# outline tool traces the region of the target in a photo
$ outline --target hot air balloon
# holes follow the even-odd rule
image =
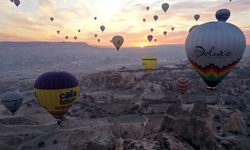
[[[116,47],[116,48],[118,52],[120,48],[124,42],[124,38],[122,36],[118,35],[117,35],[113,37],[112,40],[113,45]]]
[[[246,46],[246,40],[244,35],[242,31],[236,26],[232,24],[224,22],[209,22],[201,25],[197,27],[193,31],[189,33],[185,43],[186,53],[189,60],[193,67],[205,82],[207,84],[208,88],[214,90],[219,82],[223,80],[230,71],[235,67],[242,57]]]
[[[200,25],[195,25],[193,26],[189,29],[189,33],[190,32],[194,29]]]
[[[15,113],[18,109],[22,103],[23,101],[23,95],[18,91],[9,91],[5,93],[1,96],[1,101],[4,106],[14,115]]]
[[[186,78],[181,77],[177,79],[176,82],[176,86],[179,91],[183,94],[190,88],[191,84],[191,82]]]
[[[195,20],[198,21],[200,17],[200,15],[199,14],[195,14],[194,17]]]
[[[149,30],[152,32],[155,30],[152,28]]]
[[[152,18],[156,21],[158,20],[158,16],[156,15]]]
[[[79,30],[78,28],[78,32],[81,32],[80,28]]]
[[[59,120],[63,118],[63,116],[68,110],[76,100],[79,95],[80,91],[80,89],[78,81],[71,73],[65,72],[47,72],[38,77],[34,85],[35,91],[35,95],[40,105],[46,109],[54,118]]]
[[[153,36],[152,35],[148,35],[147,38],[150,43],[153,39]]]
[[[99,42],[102,40],[98,39],[96,40]]]
[[[163,33],[165,37],[167,35],[167,31],[165,31]]]
[[[94,20],[97,20],[97,17],[94,17]]]
[[[74,39],[77,40],[77,36],[74,36]]]
[[[171,29],[173,32],[175,28],[173,27]]]
[[[66,36],[65,35],[65,39],[68,39],[70,37]]]
[[[57,34],[60,34],[60,30],[57,30]]]
[[[18,7],[20,4],[20,0],[14,0],[14,4]]]
[[[50,17],[50,21],[53,22],[54,20],[54,18],[52,17]]]
[[[230,14],[230,10],[226,9],[219,9],[216,13],[216,17],[218,21],[226,22],[230,16],[231,12]]]
[[[168,10],[169,6],[169,4],[167,3],[163,3],[162,6],[163,11],[166,12]]]
[[[142,59],[142,64],[145,70],[150,71],[155,70],[157,66],[157,60],[155,56],[144,56]]]
[[[14,1],[15,0],[11,0],[9,1],[13,3]]]
[[[147,19],[143,18],[143,22],[146,22],[146,20]]]
[[[157,39],[154,39],[154,42],[157,42]]]
[[[103,32],[105,30],[105,26],[101,25],[103,26],[100,26],[101,31]]]
[[[148,5],[146,8],[147,12],[150,8]]]
[[[111,79],[114,84],[118,84],[121,80],[122,78],[122,74],[118,72],[113,72],[111,76]]]
[[[98,35],[96,34],[94,35],[95,39]]]

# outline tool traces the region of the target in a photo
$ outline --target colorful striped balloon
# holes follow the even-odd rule
[[[121,81],[122,77],[122,74],[118,72],[113,72],[111,76],[111,79],[113,83],[117,84]]]
[[[177,79],[176,82],[176,86],[179,91],[183,94],[189,89],[191,85],[191,81],[186,78],[181,77]]]
[[[65,114],[72,105],[76,99],[80,92],[80,89],[79,84],[76,78],[71,74],[67,72],[48,72],[43,74],[39,77],[37,79],[34,86],[35,90],[35,94],[40,105],[44,107],[47,111],[57,119],[62,119],[64,114]]]

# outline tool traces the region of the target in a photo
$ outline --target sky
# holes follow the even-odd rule
[[[221,8],[228,8],[231,12],[231,16],[228,21],[229,22],[236,25],[241,28],[245,35],[247,40],[247,44],[250,44],[250,0],[232,0],[232,3],[227,0],[20,0],[21,4],[17,7],[8,0],[0,0],[0,41],[48,41],[55,42],[68,41],[75,42],[74,36],[78,37],[77,42],[85,42],[90,45],[107,46],[111,46],[110,41],[114,35],[122,35],[125,40],[123,47],[142,47],[151,45],[184,44],[189,30],[193,25],[202,24],[211,21],[215,21],[215,11]],[[167,2],[170,6],[166,13],[162,10],[161,5]],[[150,34],[153,35],[157,42],[148,42],[146,36]],[[196,14],[200,14],[200,19],[196,22],[193,17]],[[100,27],[102,24],[106,27],[105,31],[101,32]],[[158,15],[159,19],[156,21],[152,20],[154,15]],[[168,31],[167,36],[162,35],[164,31]],[[147,6],[151,7],[149,11],[145,10]],[[54,21],[50,22],[50,17],[54,17]],[[146,23],[142,22],[143,18],[146,18]],[[65,40],[65,36],[69,36],[69,40]],[[152,28],[155,29],[153,33],[149,30]],[[101,41],[99,44],[97,41],[98,37]],[[55,33],[60,29],[60,34]],[[97,34],[97,39],[93,36]],[[171,31],[172,26],[175,30]],[[77,29],[81,30],[80,34]],[[97,16],[97,20],[93,19]]]

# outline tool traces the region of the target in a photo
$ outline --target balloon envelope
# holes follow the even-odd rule
[[[10,111],[14,114],[18,109],[22,103],[23,101],[23,96],[19,91],[15,91],[13,92],[9,91],[5,93],[1,96],[1,101],[4,106]]]
[[[179,91],[183,94],[190,88],[191,84],[191,82],[186,78],[181,77],[177,79],[176,82],[176,86]]]
[[[51,16],[50,21],[53,22],[54,20],[53,16],[52,18]]]
[[[105,26],[101,25],[103,26],[100,26],[101,31],[103,32],[105,30]]]
[[[152,32],[155,30],[152,28],[149,30]]]
[[[47,111],[57,119],[59,119],[63,118],[63,116],[73,104],[80,92],[79,84],[76,78],[71,74],[67,72],[47,72],[38,77],[34,85],[35,90],[35,94],[40,105],[44,107]]]
[[[155,70],[157,66],[157,60],[155,56],[144,56],[142,59],[142,64],[145,70],[150,71]]]
[[[203,24],[197,27],[193,31],[189,33],[185,43],[186,53],[189,60],[193,67],[201,77],[207,84],[209,89],[216,89],[217,84],[224,79],[227,74],[235,67],[242,57],[246,46],[246,41],[245,37],[243,33],[239,28],[234,25],[224,22],[211,22]]]
[[[122,74],[118,72],[113,72],[111,76],[111,79],[113,83],[117,84],[121,81],[122,77]]]
[[[60,30],[57,30],[57,33],[60,34]]]
[[[218,21],[226,22],[229,18],[231,13],[230,10],[226,9],[219,9],[216,13],[216,17]]]
[[[146,8],[147,12],[150,8],[148,5]]]
[[[167,35],[167,31],[165,31],[163,33],[165,37]]]
[[[169,4],[168,3],[164,3],[163,5],[162,3],[162,8],[165,13],[169,8]]]
[[[150,43],[153,39],[153,36],[152,35],[148,35],[147,38]]]
[[[14,0],[14,4],[18,7],[20,4],[20,0]]]
[[[200,15],[199,14],[195,14],[194,17],[195,20],[198,21],[200,17]]]
[[[173,32],[175,28],[173,27],[171,29]]]
[[[152,18],[156,21],[158,20],[158,16],[156,15]]]
[[[122,36],[118,35],[117,35],[113,37],[112,40],[113,45],[115,46],[118,51],[119,51],[120,48],[124,42],[124,38]]]

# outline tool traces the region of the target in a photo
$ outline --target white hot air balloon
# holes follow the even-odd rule
[[[163,11],[166,12],[169,8],[169,4],[167,3],[163,3],[162,6]]]
[[[22,103],[23,101],[23,95],[18,91],[9,91],[5,93],[1,96],[1,101],[4,106],[10,111],[13,113],[14,116],[15,113],[18,109]]]
[[[187,35],[185,46],[186,50],[186,54],[189,60],[193,67],[198,73],[208,86],[208,89],[214,90],[219,82],[223,80],[226,76],[237,64],[241,59],[245,50],[246,46],[246,40],[244,35],[242,31],[236,26],[232,24],[224,22],[219,21],[217,22],[209,22],[201,25],[197,27],[191,32]]]
[[[117,35],[113,37],[112,40],[113,45],[116,47],[116,48],[118,52],[121,46],[122,46],[124,42],[124,38],[122,36],[118,35]]]
[[[226,9],[219,9],[216,13],[216,15],[215,15],[218,21],[226,22],[230,16],[231,12],[230,14],[230,10]]]
[[[196,25],[192,26],[189,30],[189,32],[190,32],[195,29],[195,28],[199,26],[200,25]]]
[[[195,14],[194,17],[194,18],[197,22],[200,18],[200,15],[199,14]]]

